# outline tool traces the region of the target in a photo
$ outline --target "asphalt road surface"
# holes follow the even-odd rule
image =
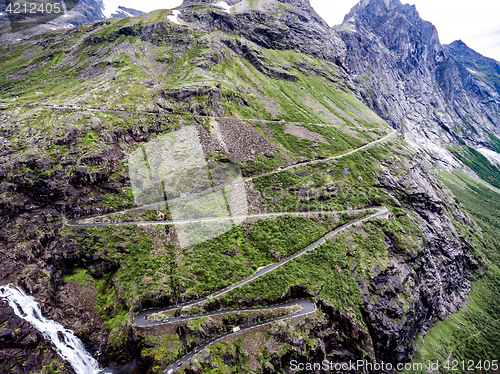
[[[144,327],[158,325],[207,316],[221,314],[225,314],[237,311],[251,311],[279,309],[285,306],[298,305],[302,307],[301,311],[291,315],[281,317],[268,321],[253,325],[241,327],[241,330],[237,332],[229,332],[213,339],[196,348],[196,352],[189,353],[166,369],[164,373],[173,373],[200,352],[214,342],[231,334],[238,333],[273,321],[277,321],[311,313],[315,311],[316,307],[313,303],[305,299],[301,299],[274,306],[250,309],[234,309],[218,311],[194,317],[174,317],[164,321],[148,321],[147,317],[152,314],[161,312],[170,311],[191,306],[205,302],[221,296],[274,270],[294,259],[312,250],[325,243],[329,238],[346,229],[362,222],[389,213],[386,207],[372,207],[349,212],[359,212],[375,210],[376,212],[366,217],[354,221],[344,225],[330,232],[318,240],[302,250],[291,256],[277,263],[271,264],[256,271],[257,272],[241,281],[236,283],[225,289],[203,298],[198,299],[190,302],[166,307],[147,309],[141,311],[136,314],[133,319],[133,324],[138,327]]]
[[[206,342],[199,346],[194,350],[185,355],[185,356],[165,369],[164,373],[167,374],[174,373],[187,362],[210,345],[221,339],[233,334],[238,334],[243,331],[247,331],[259,326],[261,326],[271,322],[285,320],[294,317],[304,316],[316,312],[316,305],[305,299],[297,299],[278,305],[276,305],[263,308],[247,309],[234,309],[225,311],[215,312],[203,315],[204,316],[208,316],[218,314],[224,314],[234,312],[242,311],[242,312],[246,311],[273,310],[283,308],[289,306],[299,305],[302,309],[297,312],[289,315],[276,318],[272,320],[262,322],[247,326],[241,326],[238,332],[231,331],[221,335]]]
[[[166,369],[164,373],[169,374],[175,372],[198,353],[215,342],[229,335],[238,333],[275,321],[283,320],[312,313],[317,309],[310,300],[300,299],[273,306],[249,309],[233,309],[217,311],[198,316],[169,318],[163,321],[148,321],[147,317],[152,314],[191,306],[205,302],[221,296],[258,278],[276,269],[325,243],[329,238],[346,229],[370,219],[387,214],[388,210],[384,207],[370,207],[368,208],[337,212],[323,211],[319,212],[269,213],[222,217],[213,217],[191,220],[165,221],[137,222],[96,222],[107,215],[100,215],[75,218],[65,223],[70,227],[88,228],[101,226],[142,225],[167,225],[181,223],[216,221],[230,219],[253,218],[288,215],[332,214],[353,213],[360,213],[375,210],[375,213],[342,226],[330,232],[304,249],[281,261],[259,269],[252,275],[230,286],[207,297],[198,299],[190,302],[177,305],[143,310],[137,313],[133,319],[133,324],[138,327],[144,327],[158,325],[207,316],[243,311],[268,311],[295,305],[301,306],[301,310],[293,314],[252,325],[240,327],[240,332],[229,332],[212,339],[197,347],[195,351],[189,353]],[[293,165],[257,176],[245,179],[245,183],[263,176],[270,175],[301,166],[322,162],[326,162],[349,155],[367,148],[385,140],[397,132],[393,131],[385,137],[343,154],[325,159],[310,161]],[[123,212],[156,207],[160,204],[156,203],[149,206],[130,209]],[[240,179],[230,184],[241,183]]]
[[[105,215],[97,215],[74,218],[70,220],[65,224],[69,227],[82,228],[91,228],[103,226],[145,225],[162,225],[185,224],[185,223],[219,221],[231,219],[254,218],[295,214],[293,215],[302,215],[323,213],[324,214],[335,214],[343,212],[308,212],[286,213],[269,213],[245,215],[240,216],[212,217],[197,219],[170,221],[128,221],[106,222],[96,222],[99,220],[117,212]],[[360,151],[386,140],[397,132],[395,129],[393,132],[379,139],[360,147],[340,155],[331,157],[326,159],[316,160],[296,164],[285,167],[279,170],[273,171],[249,178],[237,179],[231,183],[226,186],[243,182],[248,183],[254,179],[278,173],[282,171],[289,170],[298,167],[321,162],[326,162],[346,156]],[[124,213],[132,211],[159,207],[166,202],[158,202],[148,205],[124,210],[118,213]],[[223,185],[205,190],[199,193],[204,193],[210,190],[223,187]],[[168,201],[173,202],[178,199],[182,199],[182,197],[174,199]],[[188,196],[191,197],[196,196],[197,192]]]
[[[176,321],[185,320],[207,316],[225,314],[236,312],[261,311],[271,311],[290,306],[298,305],[302,308],[295,313],[255,324],[246,326],[240,326],[240,330],[236,332],[231,331],[214,338],[204,343],[165,369],[164,373],[169,374],[175,372],[196,355],[215,342],[228,336],[234,334],[238,334],[268,323],[292,318],[300,316],[304,316],[315,312],[316,308],[315,304],[305,299],[295,299],[282,304],[266,307],[246,309],[231,309],[204,314],[199,316],[170,318],[168,322],[152,321],[147,321],[146,318],[151,314],[160,312],[165,310],[165,308],[150,309],[139,312],[134,318],[134,325],[141,327],[150,326],[167,323],[172,323]]]
[[[397,132],[397,130],[393,130],[391,133],[379,139],[372,142],[366,144],[360,147],[342,154],[328,158],[309,161],[288,166],[281,169],[245,179],[245,181],[250,181],[254,179],[269,175],[275,174],[285,170],[289,170],[297,167],[301,167],[301,166],[314,164],[322,162],[326,162],[344,157],[360,151],[379,143],[386,140]]]

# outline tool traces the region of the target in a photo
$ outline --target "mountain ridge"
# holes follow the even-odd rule
[[[99,352],[100,364],[138,373],[157,373],[227,325],[210,319],[163,330],[140,330],[130,324],[135,311],[152,306],[176,305],[217,291],[295,252],[353,216],[250,221],[215,240],[182,251],[176,243],[174,227],[72,228],[65,224],[69,218],[107,214],[110,220],[126,220],[133,202],[127,155],[159,137],[189,126],[199,137],[206,163],[220,162],[238,165],[248,182],[245,189],[251,212],[341,210],[384,205],[389,211],[388,218],[356,226],[309,254],[223,298],[207,304],[207,309],[264,304],[301,297],[313,299],[321,312],[307,320],[255,332],[256,341],[244,336],[239,344],[228,342],[206,352],[208,359],[192,363],[188,370],[196,374],[236,366],[238,370],[286,371],[289,360],[320,360],[407,362],[413,358],[417,336],[465,305],[473,281],[482,276],[487,267],[482,249],[489,245],[480,229],[446,187],[428,169],[429,163],[398,137],[355,153],[350,152],[385,136],[396,126],[410,142],[424,132],[426,142],[446,143],[442,148],[429,150],[427,159],[442,150],[444,167],[459,165],[460,152],[453,153],[444,146],[472,140],[467,132],[458,136],[453,130],[454,109],[447,108],[446,93],[456,93],[452,77],[459,76],[476,108],[489,106],[476,98],[487,89],[474,93],[466,68],[446,56],[430,25],[419,31],[417,13],[397,2],[374,0],[359,8],[339,30],[333,30],[292,4],[307,7],[308,1],[267,1],[263,9],[214,7],[214,1],[189,1],[175,11],[159,10],[133,18],[101,21],[67,30],[47,33],[4,48],[0,78],[0,250],[6,259],[0,263],[2,281],[14,281],[35,296],[47,314],[77,332],[91,352]],[[36,348],[22,340],[22,354],[10,340],[6,344],[8,370],[14,365],[20,371]],[[394,7],[379,20],[370,20],[371,7]],[[158,210],[131,212],[148,221],[158,220]],[[2,314],[14,328],[21,324],[9,313]],[[401,30],[401,44],[388,34],[395,29]],[[24,337],[31,334],[29,326],[21,326]],[[55,355],[42,353],[44,363]],[[442,109],[426,116],[430,108]]]
[[[349,71],[356,76],[355,83],[368,105],[396,128],[403,129],[406,138],[414,148],[428,154],[439,167],[461,167],[459,162],[446,147],[464,142],[473,148],[490,144],[487,132],[498,133],[500,98],[498,90],[474,77],[461,63],[451,58],[439,41],[436,28],[428,22],[422,20],[413,6],[403,5],[397,0],[391,0],[389,10],[383,0],[372,0],[364,6],[356,5],[338,31],[348,46],[349,53],[346,65]],[[438,148],[432,144],[443,144]]]

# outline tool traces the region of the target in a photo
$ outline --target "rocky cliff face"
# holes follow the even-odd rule
[[[9,307],[7,301],[0,300],[0,320],[2,324],[0,335],[0,370],[4,373],[26,373],[39,371],[41,369],[50,372],[57,372],[74,373],[73,369],[58,356],[56,352],[52,350],[51,343],[44,338],[41,333],[27,322],[15,315],[13,309]]]
[[[498,163],[500,158],[491,142],[489,133],[498,134],[500,100],[499,85],[496,77],[498,66],[495,61],[484,57],[471,50],[460,53],[453,46],[441,46],[436,28],[429,22],[422,20],[415,6],[404,5],[398,0],[380,0],[362,1],[354,7],[346,17],[344,23],[334,31],[316,14],[307,1],[281,2],[277,0],[260,2],[255,5],[247,1],[229,1],[230,10],[217,10],[216,1],[186,0],[181,7],[181,19],[191,26],[198,24],[226,31],[233,31],[265,48],[298,50],[309,55],[334,62],[347,71],[346,81],[352,82],[368,105],[379,115],[404,133],[406,139],[414,148],[430,155],[429,160],[444,168],[462,168],[463,164],[446,148],[451,145],[464,143],[482,152],[492,163]]]
[[[467,69],[466,59],[457,58],[453,46],[446,48],[440,44],[436,27],[421,19],[415,7],[407,4],[403,5],[399,0],[372,0],[361,2],[352,9],[338,30],[347,47],[347,58],[345,64],[364,99],[378,114],[404,133],[406,139],[413,147],[429,154],[442,167],[461,166],[446,149],[447,145],[460,143],[460,138],[473,148],[481,145],[493,150],[486,132],[499,133],[499,122],[500,94],[494,80],[486,80]]]
[[[181,14],[181,20],[188,22],[193,26],[199,25],[205,29],[209,27],[226,32],[234,32],[255,43],[262,47],[281,50],[293,50],[302,52],[312,56],[334,62],[341,63],[345,58],[345,49],[344,44],[337,35],[313,9],[308,0],[294,0],[290,1],[278,0],[273,0],[254,2],[246,0],[238,1],[232,0],[227,3],[232,6],[230,12],[213,6],[220,2],[214,0],[185,0],[180,8]]]
[[[447,45],[443,45],[443,48],[450,57],[467,68],[469,72],[479,79],[498,91],[500,91],[500,62],[490,58],[485,57],[468,47],[465,43],[459,40]]]
[[[419,250],[404,254],[396,240],[388,244],[392,266],[373,275],[370,282],[363,284],[364,316],[367,320],[377,358],[389,362],[405,362],[411,360],[414,352],[413,343],[419,333],[427,331],[438,320],[442,320],[450,313],[455,313],[466,303],[472,280],[484,271],[486,265],[485,260],[478,256],[482,247],[471,238],[475,230],[468,227],[478,227],[467,215],[458,202],[420,162],[404,166],[390,160],[382,163],[382,171],[378,179],[378,185],[386,190],[408,209],[408,214],[415,214],[423,237]],[[399,304],[393,300],[398,294],[404,293],[407,286],[410,290],[408,303]],[[398,172],[402,166],[409,171],[403,178]]]

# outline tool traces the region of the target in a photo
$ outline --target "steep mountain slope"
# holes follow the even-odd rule
[[[485,237],[492,243],[485,252],[489,262],[489,267],[485,277],[474,283],[466,307],[456,314],[449,316],[446,320],[438,322],[427,334],[416,341],[417,352],[414,362],[419,362],[455,360],[473,360],[477,363],[474,372],[488,371],[488,364],[484,367],[478,361],[485,362],[485,357],[496,358],[500,357],[500,310],[499,305],[495,302],[500,296],[500,247],[500,197],[499,190],[493,190],[462,172],[456,171],[452,174],[445,172],[440,172],[440,178],[463,204],[485,232]],[[421,369],[418,373],[425,373]]]
[[[347,45],[346,65],[366,103],[393,126],[400,129],[409,143],[416,149],[426,152],[441,168],[460,167],[455,157],[446,149],[450,145],[466,145],[473,148],[487,149],[484,155],[492,161],[499,158],[494,153],[496,148],[489,134],[499,134],[500,112],[500,94],[495,79],[484,79],[470,71],[469,67],[488,60],[475,53],[472,61],[467,58],[473,54],[455,54],[453,47],[444,47],[440,44],[436,28],[428,22],[422,20],[414,6],[404,5],[398,0],[364,0],[352,9],[339,29],[340,35]],[[495,64],[489,59],[487,65],[479,70],[494,68]]]
[[[482,250],[487,244],[480,230],[446,188],[425,168],[422,161],[397,134],[367,148],[358,149],[391,134],[392,128],[364,104],[345,70],[350,58],[344,42],[314,12],[307,1],[232,1],[222,6],[217,1],[186,1],[177,11],[157,11],[134,18],[96,22],[65,31],[55,31],[1,47],[0,96],[0,220],[1,282],[15,282],[37,298],[45,314],[75,331],[103,366],[118,366],[127,372],[157,373],[206,340],[234,323],[205,318],[180,325],[178,329],[142,329],[131,326],[132,316],[140,309],[155,305],[171,305],[213,293],[306,247],[329,231],[359,217],[355,214],[319,215],[247,220],[220,237],[181,249],[173,225],[72,228],[65,224],[71,218],[114,212],[111,221],[134,217],[123,209],[133,207],[128,155],[145,143],[189,126],[197,131],[207,164],[221,162],[237,164],[247,180],[246,193],[250,212],[338,211],[382,205],[390,210],[389,218],[379,218],[345,230],[312,252],[202,307],[206,310],[238,306],[271,305],[302,296],[314,301],[319,311],[306,318],[284,322],[214,345],[186,366],[185,372],[204,373],[211,371],[274,373],[289,370],[291,360],[309,362],[357,360],[403,362],[413,359],[413,339],[465,303],[472,281],[483,274],[486,266]],[[1,345],[10,355],[0,369],[24,371],[23,360],[14,360],[16,348],[37,353],[33,345],[6,341]],[[136,219],[156,220],[156,211],[143,211]],[[263,176],[258,175],[291,165],[298,167]],[[312,164],[306,162],[333,156],[343,157]],[[42,363],[51,360],[54,352],[43,352]]]
[[[465,43],[459,40],[447,45],[442,45],[447,54],[457,62],[465,66],[474,76],[498,91],[500,91],[500,62],[490,58],[485,57],[468,47]]]

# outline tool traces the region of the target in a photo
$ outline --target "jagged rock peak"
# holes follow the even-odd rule
[[[422,19],[414,5],[403,4],[398,0],[361,0],[350,12],[346,17],[342,26],[342,31],[359,31],[365,34],[373,33],[378,36],[385,46],[408,64],[415,66],[417,61],[425,61],[432,65],[442,62],[444,58],[443,49],[440,42],[437,30],[433,24]]]
[[[341,65],[345,58],[345,45],[332,28],[314,11],[308,0],[185,0],[180,8],[181,19],[192,27],[198,27],[204,30],[217,30],[225,32],[236,33],[255,43],[260,47],[281,50],[292,50],[307,54],[313,57],[326,60]]]
[[[465,43],[461,40],[457,40],[445,46],[448,52],[456,56],[459,56],[468,60],[490,60],[492,63],[495,62],[500,65],[497,61],[484,56],[472,49]]]
[[[358,4],[360,8],[371,6],[385,6],[386,9],[389,10],[396,8],[397,6],[401,6],[403,4],[398,0],[363,0],[358,3]]]
[[[373,17],[373,16],[380,17],[386,16],[393,11],[406,14],[415,20],[421,20],[415,5],[404,4],[399,0],[362,0],[353,7],[349,13],[345,16],[344,21],[345,22],[350,19],[355,15]]]

